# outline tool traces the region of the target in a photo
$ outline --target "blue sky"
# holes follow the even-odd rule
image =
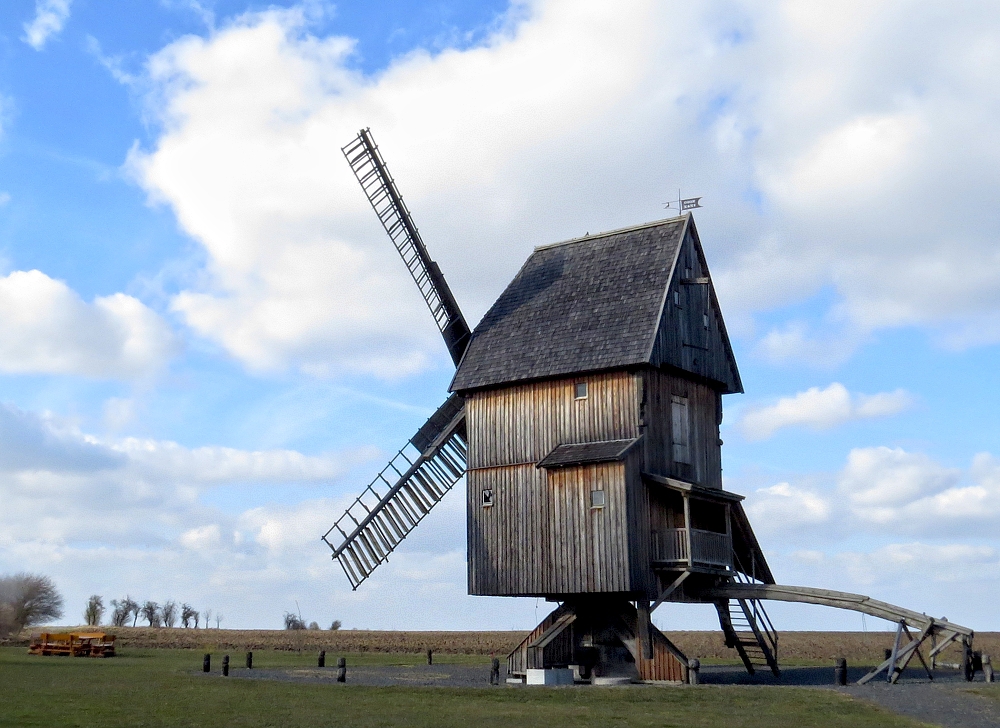
[[[741,492],[779,581],[858,591],[984,629],[1000,629],[992,604],[1000,597],[1000,456],[996,377],[1000,313],[998,90],[1000,15],[990,3],[971,3],[943,18],[935,3],[839,5],[629,2],[613,13],[596,1],[386,3],[28,0],[5,4],[0,27],[0,422],[10,444],[0,448],[0,571],[36,570],[56,577],[74,616],[90,593],[185,601],[224,613],[226,626],[276,626],[298,600],[307,619],[376,628],[528,628],[545,604],[465,596],[463,500],[452,493],[373,580],[353,594],[318,538],[367,480],[442,400],[453,369],[432,322],[338,152],[359,127],[371,126],[429,246],[470,320],[477,321],[535,245],[660,218],[676,189],[705,198],[697,220],[747,391],[727,398],[723,436],[726,488]],[[856,617],[778,606],[778,628],[861,627]],[[712,628],[714,611],[664,606],[655,617],[663,627]]]

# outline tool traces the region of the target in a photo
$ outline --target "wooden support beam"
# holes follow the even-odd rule
[[[664,589],[654,603],[649,607],[650,614],[666,599],[689,577],[692,572],[688,570],[680,574],[671,585]]]

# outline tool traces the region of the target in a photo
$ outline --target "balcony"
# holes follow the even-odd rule
[[[653,560],[656,566],[682,566],[686,568],[708,567],[712,569],[721,569],[730,570],[733,566],[732,538],[730,534],[696,529],[690,529],[680,528],[673,528],[653,532]]]

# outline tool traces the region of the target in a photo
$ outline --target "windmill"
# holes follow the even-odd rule
[[[469,594],[542,597],[559,604],[507,658],[508,676],[561,679],[682,681],[688,677],[689,659],[651,623],[650,614],[665,601],[713,604],[726,640],[751,674],[762,667],[779,676],[777,634],[763,606],[766,599],[826,604],[887,618],[899,624],[892,656],[864,680],[883,672],[893,682],[928,638],[937,641],[930,658],[958,639],[971,655],[972,630],[857,595],[812,588],[777,586],[741,503],[743,497],[722,488],[721,447],[722,396],[744,391],[697,230],[690,214],[537,248],[472,332],[438,266],[431,258],[368,129],[342,149],[350,167],[425,300],[457,368],[450,395],[322,537],[356,590],[462,477],[466,477]]]

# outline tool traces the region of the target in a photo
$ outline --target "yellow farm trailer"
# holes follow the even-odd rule
[[[82,632],[80,633],[37,633],[32,635],[29,648],[29,654],[70,656],[81,657],[115,657],[115,644],[116,636],[100,632]]]

